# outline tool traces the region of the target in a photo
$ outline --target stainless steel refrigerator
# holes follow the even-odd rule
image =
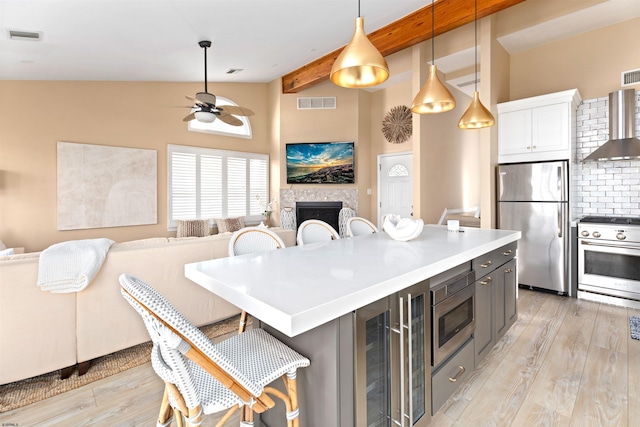
[[[569,248],[568,163],[564,161],[545,162],[498,165],[497,180],[498,228],[522,231],[522,237],[518,244],[518,271],[519,283],[526,286],[554,291],[560,294],[569,294],[568,266]]]

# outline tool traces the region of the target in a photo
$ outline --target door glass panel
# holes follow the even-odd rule
[[[390,368],[389,313],[388,311],[366,321],[366,393],[367,427],[391,426],[390,405],[391,400],[390,391]]]
[[[584,268],[586,274],[591,274],[629,280],[640,281],[640,257],[636,256],[589,251],[585,251],[585,257]]]
[[[414,424],[425,414],[426,396],[426,387],[425,380],[426,376],[425,331],[425,322],[426,318],[425,307],[425,295],[423,294],[411,299],[411,339],[412,357],[410,361],[411,365],[412,389],[412,419]]]

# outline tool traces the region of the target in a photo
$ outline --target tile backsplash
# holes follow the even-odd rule
[[[583,163],[583,159],[608,140],[609,132],[608,106],[609,100],[608,96],[583,100],[577,111],[577,137],[575,162],[572,169],[572,218],[579,218],[586,215],[631,216],[640,216],[640,159],[612,161],[595,161]],[[636,135],[640,135],[640,91],[636,91]]]

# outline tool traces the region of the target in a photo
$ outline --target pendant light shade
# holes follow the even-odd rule
[[[471,104],[459,121],[458,126],[461,129],[478,129],[492,126],[495,124],[495,120],[492,114],[484,107],[479,98],[479,92],[475,90]]]
[[[494,117],[488,109],[484,107],[479,98],[479,93],[477,89],[477,52],[478,48],[477,35],[477,0],[474,0],[474,22],[475,44],[475,88],[471,104],[459,121],[458,126],[461,129],[478,129],[492,126],[496,123]]]
[[[437,70],[436,66],[431,64],[428,77],[424,85],[414,99],[411,108],[412,112],[420,114],[441,113],[453,109],[456,105],[455,99],[451,93],[439,79],[437,75]]]
[[[389,71],[387,63],[385,59],[367,37],[364,31],[364,18],[357,16],[355,23],[355,30],[352,38],[348,45],[345,47],[332,66],[330,78],[332,82],[339,86],[350,88],[363,88],[373,86],[386,81],[389,76]]]
[[[434,62],[435,58],[434,42],[435,34],[434,30],[435,26],[435,21],[434,2],[432,1],[432,9],[431,13],[432,19],[432,35],[431,39],[432,57],[432,64],[430,65],[429,74],[426,81],[419,92],[414,99],[411,108],[412,112],[420,114],[428,114],[445,112],[455,108],[456,104],[455,98],[438,77],[437,73],[437,69]]]

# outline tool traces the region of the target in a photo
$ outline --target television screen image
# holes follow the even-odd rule
[[[322,142],[318,143],[302,143],[286,144],[287,184],[301,183],[312,184],[322,184],[326,183],[337,184],[348,184],[355,183],[354,164],[354,142]]]

